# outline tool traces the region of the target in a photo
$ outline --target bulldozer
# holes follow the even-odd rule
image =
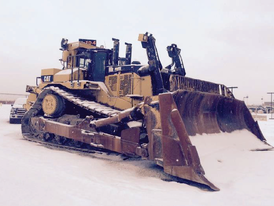
[[[92,150],[109,151],[153,161],[164,169],[164,173],[206,186],[215,191],[220,189],[207,179],[196,148],[189,138],[198,134],[210,134],[245,129],[251,132],[261,141],[266,141],[257,123],[253,119],[244,102],[236,99],[230,90],[224,85],[187,77],[180,50],[175,43],[167,47],[167,51],[172,63],[163,69],[156,46],[156,40],[152,34],[145,33],[139,35],[138,39],[146,52],[149,63],[144,65],[137,61],[132,61],[132,44],[126,43],[125,57],[119,57],[120,40],[113,38],[113,48],[107,49],[102,46],[97,47],[97,41],[92,39],[81,39],[77,42],[69,43],[67,39],[62,39],[61,44],[62,56],[60,60],[63,68],[50,68],[41,70],[41,76],[36,78],[37,86],[27,86],[26,91],[30,93],[26,105],[27,111],[22,120],[22,133],[24,138],[31,140],[67,148],[76,148],[80,150]]]

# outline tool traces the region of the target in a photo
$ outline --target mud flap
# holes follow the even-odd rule
[[[207,179],[204,175],[205,173],[201,165],[198,153],[195,146],[193,146],[191,142],[180,114],[174,101],[171,93],[166,93],[159,95],[160,114],[161,118],[162,136],[163,163],[164,171],[169,174],[175,176],[195,182],[203,184],[209,186],[213,190],[218,191],[219,189]]]

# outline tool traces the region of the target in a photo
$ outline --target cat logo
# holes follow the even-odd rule
[[[46,76],[41,76],[42,81],[45,82],[52,82],[53,80],[53,75],[44,75]]]

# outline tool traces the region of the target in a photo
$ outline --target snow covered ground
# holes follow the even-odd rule
[[[140,205],[144,206],[161,205],[208,205],[212,206],[229,205],[244,205],[248,206],[259,205],[274,205],[274,151],[250,151],[250,149],[266,147],[247,131],[236,131],[231,134],[221,134],[197,136],[191,138],[192,142],[196,145],[201,158],[201,162],[206,172],[206,177],[222,190],[218,192],[209,192],[196,187],[181,183],[163,181],[165,174],[159,168],[149,161],[141,161],[137,159],[123,161],[120,156],[110,155],[82,155],[75,153],[50,149],[22,139],[19,124],[8,124],[10,105],[2,105],[0,109],[0,206],[46,206],[51,205],[66,206],[81,205],[105,206],[110,205],[129,206]],[[274,145],[274,120],[258,122],[268,142]],[[221,139],[227,144],[220,144]]]

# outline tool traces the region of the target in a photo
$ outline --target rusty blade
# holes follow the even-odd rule
[[[254,120],[244,102],[236,99],[225,97],[220,95],[200,92],[192,92],[184,90],[178,90],[172,94],[177,107],[185,125],[188,135],[193,136],[197,134],[201,134],[205,133],[207,134],[214,133],[227,132],[231,132],[236,130],[247,129],[260,139],[260,140],[265,141],[265,139],[258,125]]]
[[[198,153],[197,152],[196,147],[192,145],[183,121],[171,94],[170,93],[166,93],[159,95],[160,113],[161,117],[162,135],[163,161],[164,171],[169,174],[185,179],[195,182],[203,184],[209,186],[213,190],[220,190],[204,176],[205,173],[201,165]]]

